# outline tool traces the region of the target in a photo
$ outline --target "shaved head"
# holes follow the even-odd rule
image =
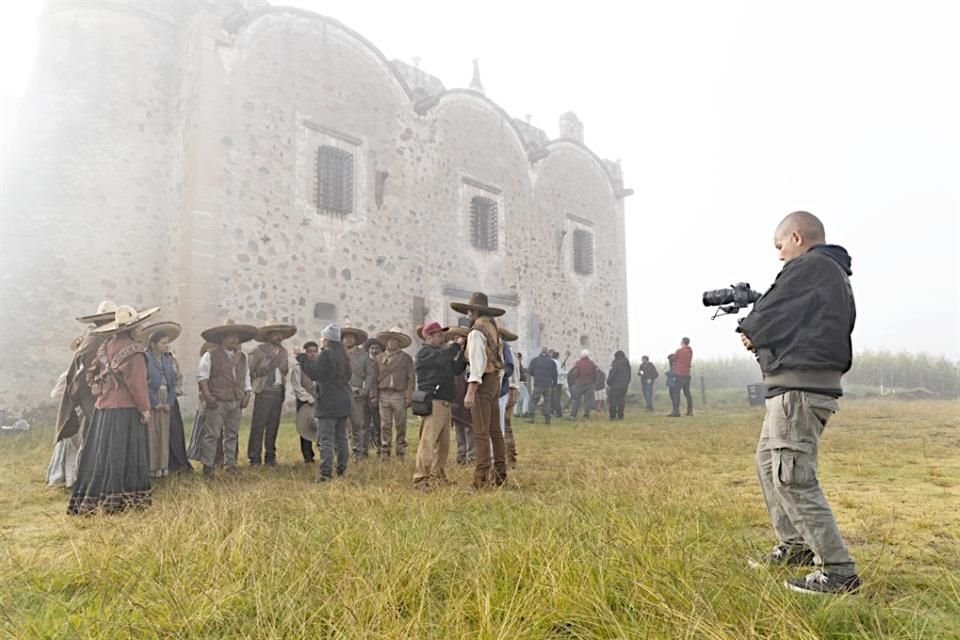
[[[814,215],[805,211],[797,211],[787,215],[779,224],[775,235],[781,238],[794,232],[798,233],[811,245],[821,244],[825,243],[825,232],[822,222]]]
[[[779,224],[774,235],[775,246],[780,255],[780,259],[787,262],[805,253],[815,246],[825,244],[825,232],[822,222],[814,215],[805,211],[797,211],[787,215]]]

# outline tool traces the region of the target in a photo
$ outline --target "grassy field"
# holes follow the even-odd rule
[[[324,485],[313,484],[314,469],[301,464],[293,427],[283,425],[280,468],[247,469],[237,478],[170,477],[154,489],[154,505],[148,512],[84,519],[66,517],[66,492],[48,488],[41,482],[50,452],[50,430],[0,438],[0,634],[17,638],[503,638],[789,638],[960,638],[960,404],[850,401],[828,426],[821,461],[821,479],[865,581],[862,595],[827,598],[791,593],[780,586],[783,578],[804,573],[745,569],[745,557],[765,553],[773,543],[753,468],[753,453],[762,415],[759,410],[717,410],[678,420],[634,413],[624,424],[600,421],[517,427],[520,462],[506,489],[481,495],[466,492],[469,470],[453,466],[455,485],[424,496],[411,488],[412,462],[352,464],[344,478]]]

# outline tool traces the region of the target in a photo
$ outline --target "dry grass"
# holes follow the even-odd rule
[[[154,490],[155,506],[147,512],[89,519],[67,518],[65,492],[44,487],[41,478],[50,453],[48,429],[0,441],[0,631],[11,637],[180,638],[708,638],[960,638],[960,403],[848,402],[828,428],[822,457],[821,478],[866,583],[862,596],[835,598],[802,597],[779,586],[788,573],[745,570],[744,557],[765,552],[773,542],[754,475],[752,457],[761,417],[758,411],[734,410],[677,420],[637,414],[626,422],[518,426],[521,465],[506,490],[478,495],[467,494],[468,470],[453,469],[456,486],[423,496],[411,490],[412,462],[351,465],[347,477],[323,486],[311,483],[314,471],[298,463],[294,428],[283,426],[281,468],[244,471],[237,480],[172,477]]]

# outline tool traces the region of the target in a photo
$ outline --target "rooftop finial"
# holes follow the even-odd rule
[[[478,58],[473,58],[473,76],[469,87],[470,89],[481,93],[485,93],[483,85],[480,78],[480,74],[478,62]]]

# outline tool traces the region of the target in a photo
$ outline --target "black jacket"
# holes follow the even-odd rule
[[[424,343],[420,348],[416,357],[415,366],[418,390],[425,391],[430,391],[435,399],[453,402],[455,398],[455,387],[454,380],[455,376],[463,373],[466,365],[459,346],[456,342],[451,342],[446,347],[438,348]]]
[[[659,373],[653,362],[649,361],[641,364],[638,370],[638,376],[644,381],[648,380],[652,383],[659,377]]]
[[[535,389],[551,388],[558,384],[557,377],[557,368],[556,363],[553,359],[546,355],[540,354],[532,360],[527,368],[529,376],[533,378]]]
[[[305,374],[317,383],[317,399],[315,405],[315,415],[320,418],[339,418],[350,417],[352,410],[351,389],[349,385],[349,371],[346,378],[338,378],[335,369],[333,359],[329,351],[323,349],[316,360],[310,361],[302,354],[297,358]]]
[[[844,248],[836,245],[820,245],[787,263],[778,275],[774,283],[755,304],[751,313],[741,321],[738,330],[749,338],[754,346],[770,397],[789,389],[799,389],[839,396],[842,392],[839,377],[850,369],[852,362],[851,334],[855,324],[856,313],[853,293],[849,278],[852,274],[850,257]]]
[[[632,371],[629,361],[625,358],[615,358],[612,363],[607,378],[607,386],[612,389],[617,390],[623,390],[628,389],[632,375]]]

